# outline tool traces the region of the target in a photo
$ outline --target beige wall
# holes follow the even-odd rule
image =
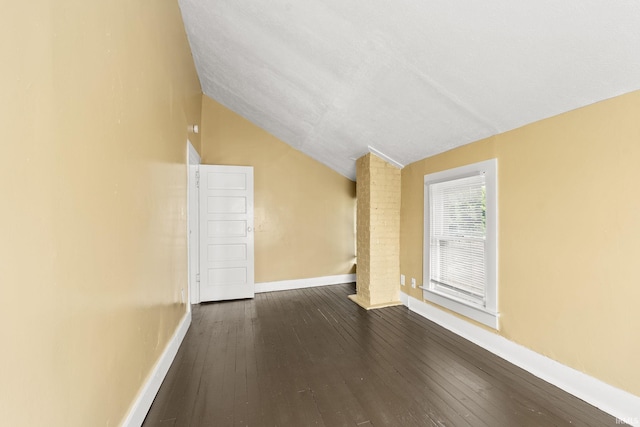
[[[637,266],[640,255],[640,201],[636,189],[640,174],[640,92],[635,92],[554,117],[411,164],[402,172],[401,257],[401,272],[422,281],[423,183],[424,174],[491,158],[498,157],[499,191],[499,309],[501,315],[501,335],[560,362],[640,396],[640,341],[638,337],[640,289],[640,271]],[[420,299],[420,290],[403,289]]]
[[[179,292],[186,287],[186,175],[185,162],[186,126],[200,119],[200,89],[176,1],[102,0],[90,1],[38,0],[5,4],[0,19],[0,91],[2,98],[0,105],[0,347],[0,424],[11,426],[112,426],[120,423],[186,309]]]
[[[255,282],[266,282],[352,273],[355,259],[354,233],[355,183],[289,146],[208,97],[203,96],[202,115],[202,162],[208,164],[253,166],[255,187],[254,203],[255,209]]]

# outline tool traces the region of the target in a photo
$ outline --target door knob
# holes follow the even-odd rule
[[[248,232],[251,232],[252,230],[251,226],[250,228],[249,226],[247,229]]]

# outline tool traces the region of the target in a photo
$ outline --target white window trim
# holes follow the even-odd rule
[[[424,225],[423,258],[423,298],[429,301],[497,330],[499,329],[498,294],[498,212],[497,159],[492,159],[427,175],[424,176]],[[485,272],[487,282],[485,288],[486,295],[485,308],[472,303],[435,290],[429,282],[430,272],[430,240],[429,236],[430,226],[429,214],[430,210],[427,185],[434,183],[480,174],[485,174],[486,199],[486,268]]]

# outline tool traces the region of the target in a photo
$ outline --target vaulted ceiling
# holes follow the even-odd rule
[[[355,159],[372,150],[402,165],[551,116],[640,88],[640,1],[546,0],[529,1],[497,0],[486,2],[467,0],[301,0],[180,0],[184,21],[204,93],[303,152],[353,180],[355,176]]]

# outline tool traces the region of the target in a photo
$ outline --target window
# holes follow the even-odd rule
[[[423,291],[426,299],[498,330],[497,288],[497,161],[493,159],[424,176],[424,280]]]

